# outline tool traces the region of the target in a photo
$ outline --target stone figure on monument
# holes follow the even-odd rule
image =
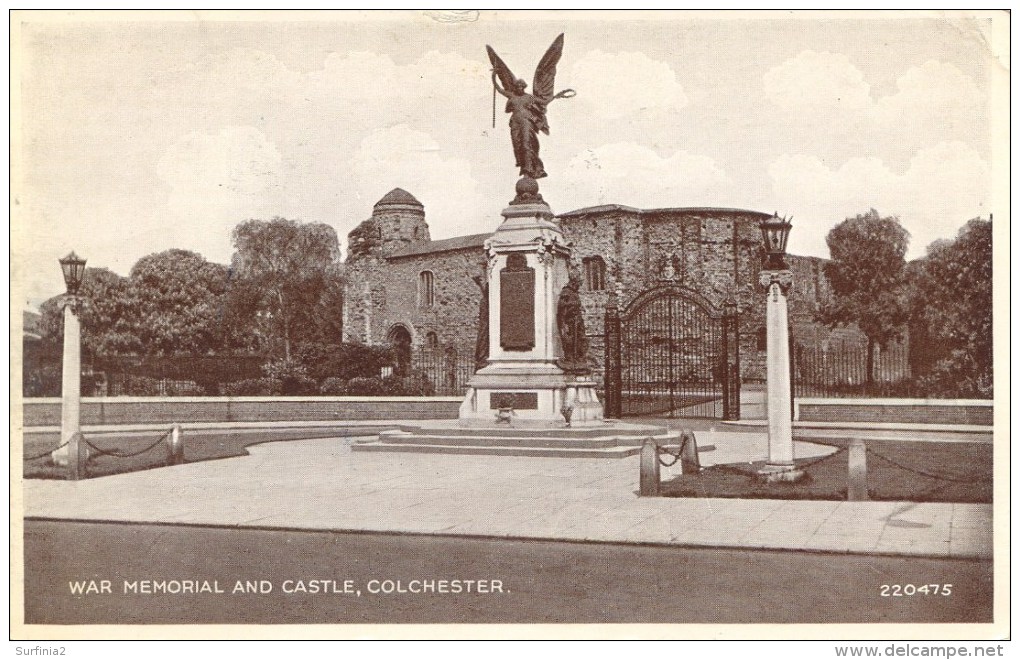
[[[580,285],[579,279],[575,274],[571,274],[567,283],[562,289],[558,299],[556,319],[564,357],[559,362],[559,366],[570,373],[584,373],[588,371],[587,352],[588,347],[584,324],[582,303],[578,292]]]
[[[568,89],[554,94],[554,81],[557,64],[562,54],[563,34],[559,34],[541,60],[536,70],[533,81],[533,95],[526,92],[527,83],[522,79],[517,78],[490,46],[486,46],[492,69],[492,79],[494,90],[507,98],[505,112],[510,114],[511,139],[515,157],[521,176],[537,179],[547,176],[539,154],[538,131],[549,134],[549,127],[546,115],[546,107],[556,98],[569,98],[575,95],[574,90]]]
[[[478,329],[475,350],[475,369],[482,369],[488,364],[489,352],[489,295],[487,278],[484,274],[473,277],[473,281],[479,286],[481,296],[479,308]],[[486,265],[483,264],[483,271]]]

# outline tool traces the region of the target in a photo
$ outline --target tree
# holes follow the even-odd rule
[[[240,288],[250,294],[249,318],[263,318],[276,344],[280,346],[285,360],[291,360],[292,345],[307,328],[314,327],[315,310],[330,280],[338,275],[340,253],[338,236],[331,226],[319,223],[301,223],[277,217],[269,221],[250,220],[240,224],[233,230],[234,255],[232,267]]]
[[[834,295],[820,309],[819,320],[831,327],[856,324],[868,339],[866,369],[868,382],[874,382],[874,355],[876,346],[883,348],[890,342],[901,337],[908,317],[904,293],[905,273],[905,256],[910,235],[900,224],[896,217],[881,217],[874,208],[867,213],[849,218],[832,229],[826,237],[831,259],[825,266],[825,273]]]
[[[135,327],[136,335],[145,353],[150,355],[205,354],[218,350],[222,342],[220,329],[228,283],[228,270],[226,266],[210,262],[194,252],[178,249],[172,249],[144,257],[135,264],[130,273],[132,298],[137,317]]]
[[[927,374],[939,390],[958,396],[991,396],[993,357],[992,225],[990,220],[972,219],[960,230],[955,240],[942,240],[932,243],[916,269],[911,320],[923,345]]]
[[[82,352],[85,357],[135,353],[141,345],[134,330],[137,316],[133,303],[130,280],[104,268],[87,268],[79,293],[85,300],[80,317],[82,332]],[[65,296],[61,294],[45,301],[40,308],[42,317],[40,323],[42,341],[53,346],[59,356],[63,339],[63,300]]]

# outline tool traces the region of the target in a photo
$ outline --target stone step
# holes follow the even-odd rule
[[[647,428],[629,428],[625,425],[600,427],[582,427],[568,428],[564,427],[553,430],[548,428],[532,428],[511,426],[461,427],[449,423],[440,425],[399,425],[401,431],[425,436],[454,437],[458,436],[475,437],[482,435],[489,437],[548,437],[553,432],[557,437],[576,439],[614,438],[628,436],[642,439],[650,435],[659,436],[667,433],[667,427],[657,427],[653,433]]]
[[[640,446],[631,446],[600,448],[581,448],[502,446],[451,445],[439,444],[394,444],[382,442],[352,444],[351,450],[357,452],[398,452],[436,454],[480,455],[493,456],[565,458],[600,458],[617,459],[629,457],[640,452]]]
[[[619,443],[617,437],[579,438],[520,436],[459,435],[431,435],[427,434],[384,431],[379,434],[379,441],[386,444],[415,445],[435,444],[448,446],[503,447],[554,448],[601,449],[615,447],[619,445],[630,446],[635,444],[627,439]]]

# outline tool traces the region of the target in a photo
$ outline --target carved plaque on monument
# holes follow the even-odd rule
[[[533,268],[527,266],[526,257],[520,254],[513,254],[508,257],[506,267],[500,271],[500,342],[503,350],[522,351],[531,351],[535,345],[535,273]]]
[[[538,410],[538,396],[537,392],[493,392],[490,398],[490,409],[497,409],[512,408],[516,410]]]

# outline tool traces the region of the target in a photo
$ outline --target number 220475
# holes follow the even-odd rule
[[[920,585],[908,584],[882,584],[880,590],[881,597],[928,596],[951,596],[953,584],[924,584]]]

